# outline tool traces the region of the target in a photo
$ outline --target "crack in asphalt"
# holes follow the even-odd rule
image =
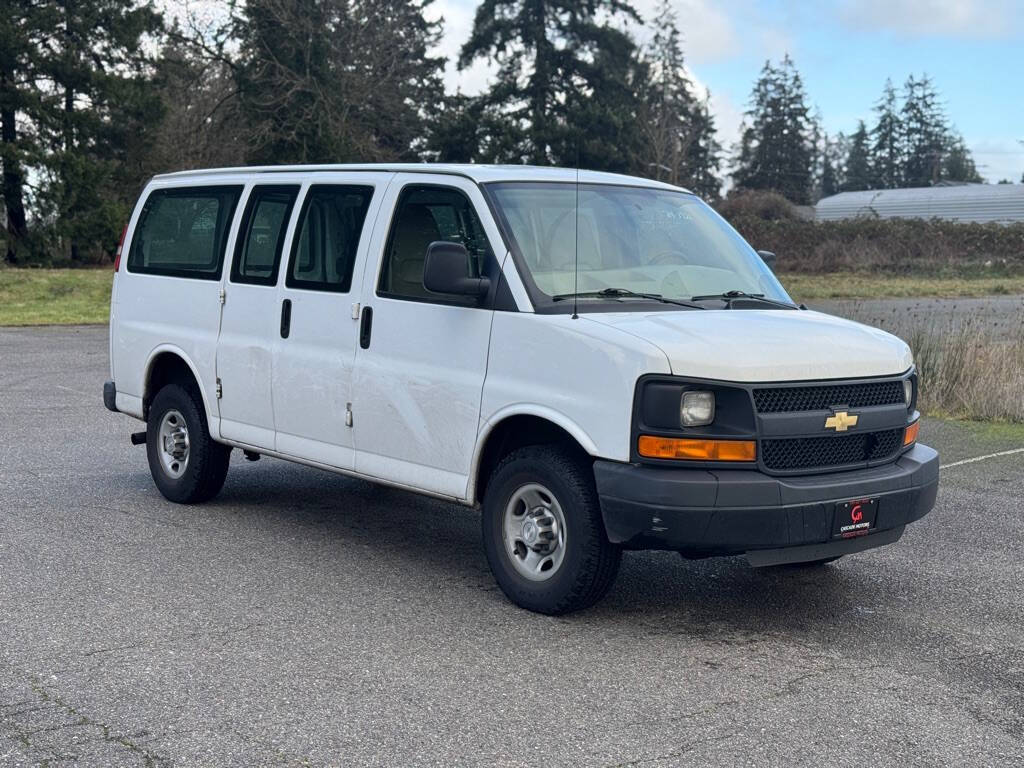
[[[74,728],[85,728],[98,730],[98,737],[105,743],[121,747],[139,758],[146,768],[161,768],[171,765],[171,761],[137,743],[127,736],[120,733],[109,723],[86,715],[59,695],[47,689],[37,675],[30,675],[27,680],[29,688],[37,695],[35,700],[49,706],[32,707],[0,715],[0,724],[6,726],[11,738],[28,751],[33,752],[46,751],[51,756],[40,759],[40,765],[48,765],[51,761],[78,760],[78,755],[59,755],[53,748],[33,743],[33,737],[40,734],[57,732]],[[75,719],[70,722],[41,727],[30,727],[15,718],[20,714],[53,711]]]

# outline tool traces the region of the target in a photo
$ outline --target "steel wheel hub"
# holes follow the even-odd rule
[[[188,466],[190,447],[187,425],[183,416],[179,411],[173,409],[166,412],[161,420],[158,438],[158,449],[162,466],[166,474],[172,478],[177,479],[184,474]]]
[[[562,564],[565,550],[565,521],[562,509],[554,495],[546,487],[532,482],[521,487],[511,496],[505,510],[503,524],[503,540],[506,552],[516,571],[530,580],[539,581],[546,580],[554,575]]]

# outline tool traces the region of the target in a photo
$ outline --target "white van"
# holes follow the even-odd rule
[[[823,562],[890,542],[933,507],[938,485],[938,454],[917,441],[916,381],[911,351],[904,342],[882,331],[795,306],[758,253],[694,194],[665,184],[620,175],[523,166],[341,165],[224,169],[159,175],[146,186],[125,233],[114,282],[110,331],[111,380],[104,385],[105,406],[148,423],[132,442],[145,442],[154,482],[167,499],[185,504],[206,501],[222,488],[233,446],[250,459],[272,456],[481,507],[484,548],[499,585],[514,602],[531,610],[558,614],[590,605],[610,589],[624,549],[663,548],[690,557],[745,554],[753,565]]]

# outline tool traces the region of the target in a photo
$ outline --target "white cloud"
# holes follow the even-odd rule
[[[443,18],[443,35],[435,53],[446,57],[445,82],[447,89],[451,91],[460,90],[467,95],[475,95],[485,90],[495,70],[493,65],[483,60],[478,60],[461,73],[456,67],[460,49],[470,36],[477,3],[473,0],[436,0],[427,9],[426,16],[432,20]]]
[[[737,33],[732,21],[719,3],[708,0],[676,0],[673,5],[677,15],[679,27],[683,34],[684,51],[689,60],[699,62],[728,58],[738,52],[740,47]],[[656,0],[639,0],[636,4],[638,11],[648,24],[655,16]]]
[[[840,9],[840,17],[850,25],[869,30],[885,29],[910,38],[931,37],[978,38],[996,38],[1012,36],[1020,23],[1020,10],[1014,8],[1015,0],[843,0]]]
[[[981,175],[989,182],[995,183],[1003,179],[1008,179],[1013,182],[1020,182],[1024,171],[1024,136],[1021,140],[1011,139],[989,139],[973,140],[968,136],[966,141]]]

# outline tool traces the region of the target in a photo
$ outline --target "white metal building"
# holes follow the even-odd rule
[[[815,220],[825,221],[859,217],[897,218],[937,218],[966,222],[994,222],[1003,223],[1024,222],[1024,184],[968,184],[964,185],[846,192],[821,199],[815,207]]]

